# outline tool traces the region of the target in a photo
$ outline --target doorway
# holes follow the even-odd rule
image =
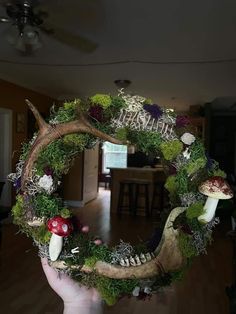
[[[3,108],[0,108],[0,182],[5,182],[0,200],[0,206],[6,207],[10,207],[11,205],[11,185],[9,181],[7,180],[7,176],[12,170],[11,160],[12,152],[12,110],[7,109]]]

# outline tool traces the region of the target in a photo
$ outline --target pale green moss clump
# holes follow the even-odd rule
[[[103,94],[97,94],[91,97],[90,98],[91,102],[94,104],[100,105],[105,109],[106,109],[111,106],[112,101],[111,97],[109,95]]]
[[[173,160],[175,158],[180,154],[183,149],[183,143],[178,140],[171,140],[173,141],[163,142],[160,145],[160,147],[161,151],[165,159],[169,161]]]
[[[196,218],[203,214],[204,210],[203,209],[204,204],[201,202],[197,202],[193,204],[187,208],[186,212],[186,216],[189,220],[190,219]]]
[[[165,183],[165,187],[169,192],[170,193],[175,193],[177,191],[177,187],[176,176],[172,175],[168,177],[167,178]]]

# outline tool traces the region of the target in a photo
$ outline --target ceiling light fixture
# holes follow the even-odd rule
[[[117,79],[119,80],[115,80],[114,82],[116,86],[120,89],[123,88],[127,88],[131,83],[131,81],[126,79]]]

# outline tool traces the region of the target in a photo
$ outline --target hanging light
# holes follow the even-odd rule
[[[21,29],[16,25],[17,26],[12,26],[7,35],[7,41],[12,45],[19,51],[24,52],[30,51],[34,51],[42,47],[42,43],[38,32],[34,27],[30,25],[26,25]]]

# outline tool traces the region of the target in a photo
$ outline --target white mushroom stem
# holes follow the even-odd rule
[[[60,254],[63,246],[63,237],[59,236],[55,234],[52,234],[49,245],[49,254],[51,261],[56,261]]]
[[[216,209],[218,204],[219,199],[210,197],[208,197],[205,204],[203,210],[204,208],[204,213],[198,217],[198,220],[203,223],[207,223],[211,221],[213,218],[215,214]]]

